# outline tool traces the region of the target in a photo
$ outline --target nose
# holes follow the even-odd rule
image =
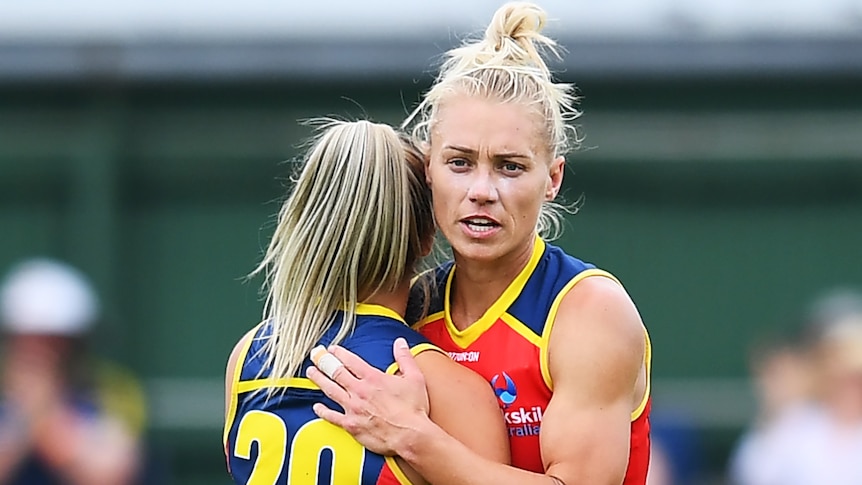
[[[468,191],[468,197],[471,202],[483,205],[495,202],[498,198],[498,193],[494,181],[493,175],[486,170],[477,170],[472,178]]]

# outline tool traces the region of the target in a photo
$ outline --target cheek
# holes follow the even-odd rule
[[[532,219],[537,220],[544,200],[545,185],[543,181],[539,180],[531,180],[528,184],[516,180],[507,185],[505,192],[509,194],[509,200],[510,210],[516,213],[514,216],[519,220],[528,221]]]
[[[435,209],[440,206],[453,204],[464,198],[467,192],[465,185],[466,178],[462,177],[453,177],[448,171],[439,169],[435,171],[429,171],[429,175],[430,179],[429,184],[433,197],[433,202]]]
[[[440,178],[432,178],[432,180],[429,184],[432,194],[432,207],[435,218],[438,222],[445,220],[448,212],[450,212],[450,208],[454,205],[452,201],[453,193],[453,187],[449,184],[442,182]]]

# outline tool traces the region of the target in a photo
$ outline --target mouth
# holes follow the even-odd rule
[[[475,216],[462,219],[460,223],[466,226],[470,231],[481,234],[490,232],[500,227],[500,224],[496,221],[490,218],[486,217]]]

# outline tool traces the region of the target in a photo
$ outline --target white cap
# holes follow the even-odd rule
[[[47,259],[32,259],[19,264],[11,270],[0,288],[0,317],[4,330],[11,333],[74,336],[86,332],[94,322],[99,312],[99,303],[91,284],[83,273],[67,264]]]

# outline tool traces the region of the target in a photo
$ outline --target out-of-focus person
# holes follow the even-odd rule
[[[646,485],[684,485],[701,482],[707,472],[704,466],[704,453],[700,429],[689,411],[665,401],[651,411],[651,444],[650,459]]]
[[[675,485],[673,473],[669,458],[663,446],[653,441],[651,448],[650,460],[646,480],[646,485]]]
[[[849,298],[847,293],[828,296],[815,304],[806,328],[807,343],[804,347],[776,346],[760,360],[760,365],[755,368],[755,380],[759,385],[762,409],[757,423],[742,439],[732,459],[730,471],[732,482],[738,485],[862,485],[862,294]]]
[[[768,427],[771,423],[782,420],[786,414],[803,413],[812,405],[813,392],[813,370],[807,346],[798,336],[782,336],[762,343],[754,347],[751,357],[751,365],[755,394],[759,409],[754,419],[757,426]]]
[[[144,419],[143,394],[135,381],[119,368],[93,365],[94,361],[86,350],[86,340],[100,313],[99,301],[88,279],[78,270],[62,262],[46,259],[32,259],[20,263],[10,270],[0,287],[0,324],[3,332],[2,379],[0,386],[0,485],[125,485],[136,483],[141,461],[139,434]]]

